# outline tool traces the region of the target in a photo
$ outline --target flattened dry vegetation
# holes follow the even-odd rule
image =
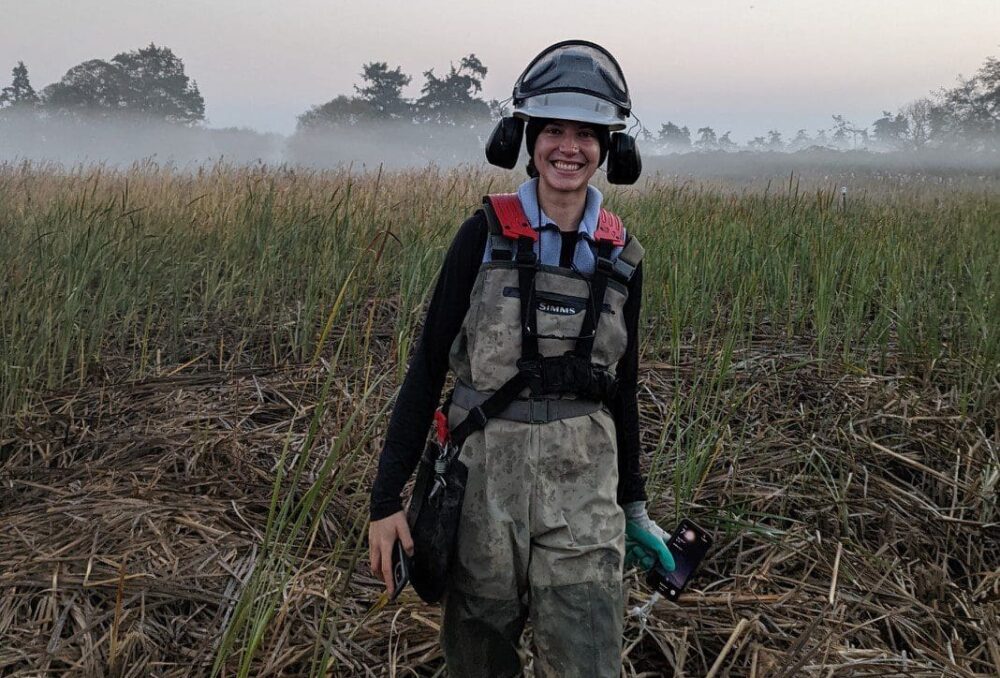
[[[0,258],[7,271],[0,328],[0,673],[7,675],[434,675],[443,667],[436,639],[439,611],[405,592],[402,605],[384,605],[366,564],[367,495],[392,398],[418,327],[421,306],[451,233],[480,195],[510,186],[498,174],[304,174],[285,169],[214,167],[188,175],[146,165],[124,173],[0,166]],[[702,574],[679,604],[649,603],[649,591],[632,572],[624,654],[626,675],[986,676],[1000,673],[1000,565],[997,279],[1000,201],[995,193],[927,190],[889,181],[842,209],[831,187],[737,194],[720,188],[653,183],[608,197],[649,248],[644,306],[647,334],[641,370],[644,465],[655,516],[668,526],[686,514],[715,533],[716,545]]]

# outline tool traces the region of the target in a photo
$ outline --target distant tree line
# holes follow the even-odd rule
[[[448,72],[442,76],[435,75],[433,68],[423,72],[425,80],[419,98],[409,99],[403,96],[403,89],[411,83],[413,77],[404,73],[399,65],[391,69],[386,62],[370,62],[362,66],[360,85],[354,85],[354,96],[340,95],[323,104],[315,106],[298,117],[297,131],[302,131],[356,126],[370,122],[398,121],[416,124],[430,123],[449,126],[469,126],[490,121],[497,103],[481,99],[482,83],[489,69],[473,53],[461,58],[457,67],[452,63]]]
[[[886,110],[868,126],[860,126],[840,115],[832,116],[832,126],[812,132],[800,128],[790,139],[774,128],[742,145],[732,140],[730,131],[719,134],[710,125],[693,129],[668,121],[655,134],[644,126],[639,133],[651,152],[799,151],[817,147],[840,150],[865,149],[889,151],[928,148],[953,148],[972,151],[1000,151],[1000,59],[989,57],[971,78],[960,78],[956,87],[940,89],[893,112]],[[182,125],[193,125],[204,121],[205,103],[196,83],[185,74],[183,62],[168,47],[150,46],[117,54],[109,60],[93,59],[74,66],[58,81],[37,92],[30,83],[27,66],[21,61],[13,68],[11,84],[0,91],[0,115],[12,111],[46,118],[109,117],[124,113]],[[399,67],[376,61],[364,64],[353,95],[340,95],[297,116],[297,135],[307,135],[313,131],[360,127],[368,123],[432,124],[436,129],[449,128],[457,132],[481,127],[502,114],[499,102],[482,99],[483,81],[489,71],[479,58],[470,53],[439,76],[431,68],[423,72],[424,81],[418,97],[408,98],[402,93],[413,79]]]
[[[38,92],[31,85],[27,68],[22,60],[12,70],[13,78],[11,85],[0,90],[0,112],[13,112],[55,118],[103,118],[125,114],[184,125],[192,125],[204,120],[205,103],[196,83],[185,74],[183,62],[168,48],[151,44],[146,48],[119,53],[109,60],[91,59],[70,68],[61,79]]]
[[[840,115],[832,116],[833,124],[828,128],[818,129],[811,135],[807,129],[799,129],[792,138],[786,140],[780,131],[772,129],[762,136],[755,136],[742,147],[730,139],[730,131],[718,136],[712,127],[698,127],[693,136],[689,127],[669,122],[662,125],[656,134],[644,128],[640,134],[660,152],[722,151],[799,151],[817,147],[838,150],[865,149],[885,151],[918,150],[924,148],[950,148],[974,151],[1000,151],[1000,59],[989,57],[972,78],[959,78],[959,84],[952,88],[941,88],[927,97],[918,99],[900,108],[896,113],[886,110],[868,126],[862,127]]]

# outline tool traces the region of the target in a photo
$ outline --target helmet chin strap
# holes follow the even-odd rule
[[[628,127],[627,133],[631,136],[635,137],[638,134],[633,134],[633,130],[637,128],[641,131],[645,128],[638,116],[631,110],[630,114],[633,119],[632,124]]]

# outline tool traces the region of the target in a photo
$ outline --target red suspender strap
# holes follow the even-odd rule
[[[520,238],[528,238],[536,242],[539,234],[533,229],[524,213],[519,199],[516,194],[496,194],[486,196],[499,222],[504,236],[515,241]]]
[[[486,196],[499,222],[504,236],[510,239],[527,238],[537,242],[538,234],[531,226],[523,211],[520,201],[516,194],[495,194]],[[598,223],[594,236],[595,242],[608,241],[614,246],[625,246],[624,230],[621,219],[611,211],[601,208]]]
[[[624,246],[625,242],[623,225],[621,219],[613,213],[601,207],[599,215],[598,225],[594,235],[595,242],[609,241],[614,246]]]

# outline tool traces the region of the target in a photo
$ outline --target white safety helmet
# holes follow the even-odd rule
[[[518,79],[513,90],[513,115],[519,119],[542,118],[571,120],[606,126],[612,131],[624,129],[631,110],[631,103],[627,85],[619,64],[609,52],[597,44],[580,40],[569,40],[554,44],[535,57]]]

